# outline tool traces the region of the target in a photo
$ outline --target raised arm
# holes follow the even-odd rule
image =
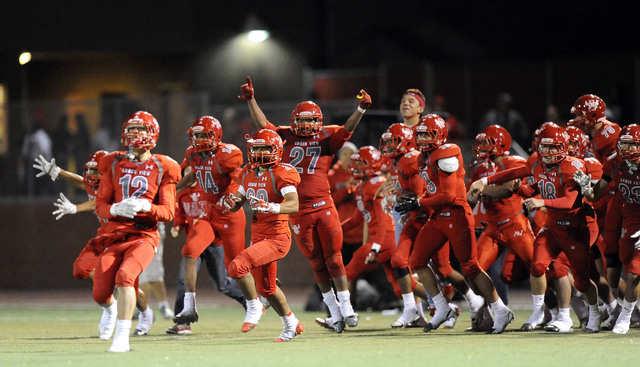
[[[357,108],[353,113],[348,119],[343,126],[348,132],[353,132],[359,123],[366,109],[370,107],[372,102],[369,94],[365,91],[361,89],[357,97],[359,101],[359,104]]]
[[[259,107],[255,99],[254,94],[254,90],[251,79],[250,77],[247,77],[247,83],[242,85],[240,88],[242,93],[237,97],[246,101],[247,101],[251,117],[254,123],[258,129],[265,128],[268,122],[267,118]]]

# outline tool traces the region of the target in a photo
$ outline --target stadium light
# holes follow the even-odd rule
[[[32,56],[30,52],[22,52],[19,57],[19,61],[20,65],[25,65],[31,61],[31,58]]]
[[[244,31],[246,32],[248,40],[253,43],[259,43],[267,40],[270,36],[269,32],[264,25],[260,20],[255,14],[250,14],[244,24]]]

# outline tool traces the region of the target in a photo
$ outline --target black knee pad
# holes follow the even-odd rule
[[[619,258],[619,254],[617,253],[605,253],[605,257],[607,262],[607,267],[610,268],[617,268],[621,266],[622,266],[622,264]]]

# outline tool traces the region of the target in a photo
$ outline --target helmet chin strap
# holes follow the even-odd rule
[[[133,152],[133,146],[131,143],[128,148],[128,150],[125,154],[125,157],[131,160],[132,160],[136,157],[135,156]]]

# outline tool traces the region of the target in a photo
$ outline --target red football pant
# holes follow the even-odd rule
[[[277,271],[277,261],[285,257],[289,251],[291,246],[291,239],[289,234],[279,234],[268,237],[257,235],[252,238],[252,244],[232,260],[229,265],[229,276],[235,279],[241,278],[250,272],[253,275],[258,293],[264,297],[268,297],[275,294],[277,287],[276,283]]]
[[[150,263],[155,255],[155,249],[158,243],[158,239],[139,235],[126,238],[126,240],[112,244],[101,253],[96,264],[93,280],[93,298],[99,304],[106,304],[113,292],[115,287],[136,287],[137,279],[140,274]]]
[[[221,215],[217,210],[213,209],[210,216],[195,221],[189,232],[186,242],[182,250],[182,257],[198,258],[207,247],[213,242],[220,239],[223,245],[225,258],[225,266],[228,270],[230,262],[245,249],[245,237],[246,217],[243,209],[233,212],[229,212]]]
[[[342,234],[341,223],[335,206],[331,205],[309,213],[304,212],[300,212],[290,215],[290,224],[294,232],[294,236],[298,247],[304,256],[310,261],[317,284],[328,284],[331,278],[338,278],[346,275],[341,252],[342,244]]]

